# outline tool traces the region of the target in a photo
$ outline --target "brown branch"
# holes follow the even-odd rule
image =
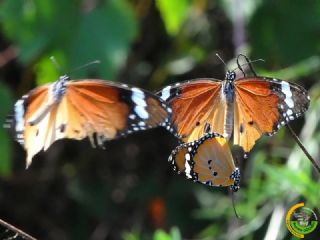
[[[1,219],[0,220],[0,224],[6,228],[14,232],[20,236],[27,240],[37,240],[37,239],[33,237],[16,227],[8,223]]]

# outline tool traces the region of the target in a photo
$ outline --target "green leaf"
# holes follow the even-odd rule
[[[57,0],[53,1],[51,0],[37,1],[29,0],[27,1],[13,0],[2,1],[0,8],[0,19],[5,33],[12,41],[16,43],[19,48],[19,59],[24,63],[28,63],[47,49],[55,45],[60,47],[64,45],[67,38],[71,36],[73,27],[77,18],[76,14],[78,10],[76,5],[71,1]]]
[[[113,79],[120,68],[126,59],[130,45],[137,33],[137,24],[131,8],[127,5],[125,1],[111,0],[105,4],[82,17],[78,27],[75,31],[69,55],[70,55],[70,65],[74,67],[80,66],[94,60],[100,60],[99,75]]]
[[[182,26],[188,15],[188,9],[189,11],[191,1],[189,0],[157,0],[156,3],[161,15],[168,33],[173,36],[178,34]]]
[[[268,59],[268,63],[274,65],[278,62],[288,64],[292,64],[298,61],[320,53],[319,31],[320,27],[320,1],[311,1],[307,4],[303,1],[296,1],[293,5],[291,0],[287,0],[279,1],[271,0],[269,1],[264,1],[257,10],[251,19],[249,26],[249,38],[251,41],[252,53],[253,57],[262,57]]]
[[[170,240],[172,239],[169,234],[168,235],[165,231],[161,230],[156,230],[153,237],[153,240]]]
[[[1,123],[0,130],[0,175],[5,176],[6,176],[10,175],[11,171],[11,143],[9,135],[7,130],[2,127],[2,123],[3,124],[8,113],[11,107],[13,102],[12,97],[8,89],[2,84],[0,84],[0,100],[1,104],[0,113],[0,125]]]
[[[172,240],[181,240],[182,238],[181,239],[181,234],[179,228],[177,227],[172,227],[170,231],[170,234],[172,238]]]
[[[53,73],[52,68],[46,58],[56,52],[64,58],[65,69],[69,70],[83,65],[93,60],[100,60],[101,64],[98,68],[96,75],[111,78],[113,79],[119,69],[124,63],[129,52],[129,48],[137,33],[137,22],[132,7],[128,4],[126,0],[112,0],[104,1],[97,7],[89,11],[85,12],[81,7],[79,2],[59,0],[32,1],[6,0],[0,6],[0,19],[6,36],[13,41],[19,50],[19,60],[25,64],[29,63],[35,59],[40,58],[40,62],[37,66],[37,80],[38,84],[45,82],[52,81]],[[87,72],[92,73],[92,69],[90,68],[82,74],[76,73],[82,77],[87,77]],[[47,71],[48,76],[44,76]]]
[[[125,240],[137,240],[141,239],[140,236],[140,235],[138,231],[134,229],[133,231],[129,232],[124,232],[122,235],[122,239]]]
[[[59,78],[60,75],[62,75],[66,74],[66,70],[58,69],[61,67],[59,66],[64,66],[66,65],[65,61],[65,55],[60,51],[54,51],[51,55],[46,55],[39,60],[36,64],[35,67],[36,77],[36,81],[37,85],[41,85],[47,83],[49,83],[55,81]],[[58,65],[57,67],[51,59],[49,58],[54,57],[55,60]]]

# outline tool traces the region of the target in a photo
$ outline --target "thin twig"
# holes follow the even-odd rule
[[[232,200],[233,209],[236,217],[239,219],[241,219],[241,218],[238,214],[236,210],[235,204],[235,200],[234,197],[235,199],[234,193],[235,192],[231,190]]]
[[[0,224],[6,228],[9,229],[22,237],[27,240],[37,240],[37,239],[31,236],[23,231],[8,223],[1,219],[0,220]]]
[[[312,163],[314,167],[315,167],[319,174],[320,174],[320,168],[319,166],[313,158],[306,149],[302,143],[299,138],[293,130],[289,124],[286,124],[287,128],[292,136],[295,140],[301,149],[305,154],[307,157]]]

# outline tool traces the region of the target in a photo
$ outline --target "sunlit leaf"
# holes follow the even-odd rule
[[[153,237],[153,240],[172,240],[172,239],[169,234],[168,235],[165,231],[161,230],[156,230]]]
[[[156,0],[157,5],[160,12],[166,28],[167,32],[172,35],[176,35],[180,30],[181,27],[186,19],[188,15],[188,9],[189,11],[191,1],[189,0]]]
[[[50,55],[52,56],[46,55],[43,57],[36,63],[35,67],[36,77],[36,81],[37,85],[41,85],[47,83],[55,81],[59,78],[60,75],[63,75],[67,73],[64,69],[59,69],[66,65],[65,64],[65,55],[61,52],[55,51]],[[55,61],[59,65],[57,66],[55,65]],[[54,57],[54,60],[51,59],[51,57]]]

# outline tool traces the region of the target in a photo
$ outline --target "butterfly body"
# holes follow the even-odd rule
[[[222,135],[228,140],[233,133],[233,142],[243,148],[245,152],[249,152],[254,145],[257,139],[264,135],[273,135],[281,126],[302,115],[308,108],[310,99],[306,90],[302,87],[296,84],[272,78],[254,76],[235,79],[235,72],[227,72],[225,80],[210,79],[210,78],[192,80],[172,85],[167,86],[157,93],[162,99],[168,102],[172,109],[172,124],[177,130],[180,137],[183,142],[191,142],[201,138],[210,128],[210,132],[216,132]]]
[[[234,97],[234,81],[236,76],[234,72],[228,71],[227,71],[226,75],[226,79],[222,81],[222,94],[223,98],[225,98],[228,103],[233,103]]]
[[[13,110],[13,114],[9,116],[6,121],[5,127],[10,128],[17,141],[24,146],[27,151],[27,166],[31,163],[33,156],[42,150],[47,150],[51,144],[60,139],[66,138],[79,140],[88,136],[93,146],[97,145],[103,147],[103,143],[108,140],[127,135],[140,130],[144,130],[158,126],[163,126],[172,131],[168,123],[170,116],[171,108],[163,101],[149,92],[135,87],[97,79],[89,79],[78,81],[70,80],[69,76],[61,76],[56,82],[38,87],[31,91],[16,102]]]
[[[58,81],[57,81],[53,84],[52,85],[52,93],[54,101],[59,101],[65,93],[66,89],[66,83],[71,79],[68,76],[64,75],[65,76],[61,76]]]

